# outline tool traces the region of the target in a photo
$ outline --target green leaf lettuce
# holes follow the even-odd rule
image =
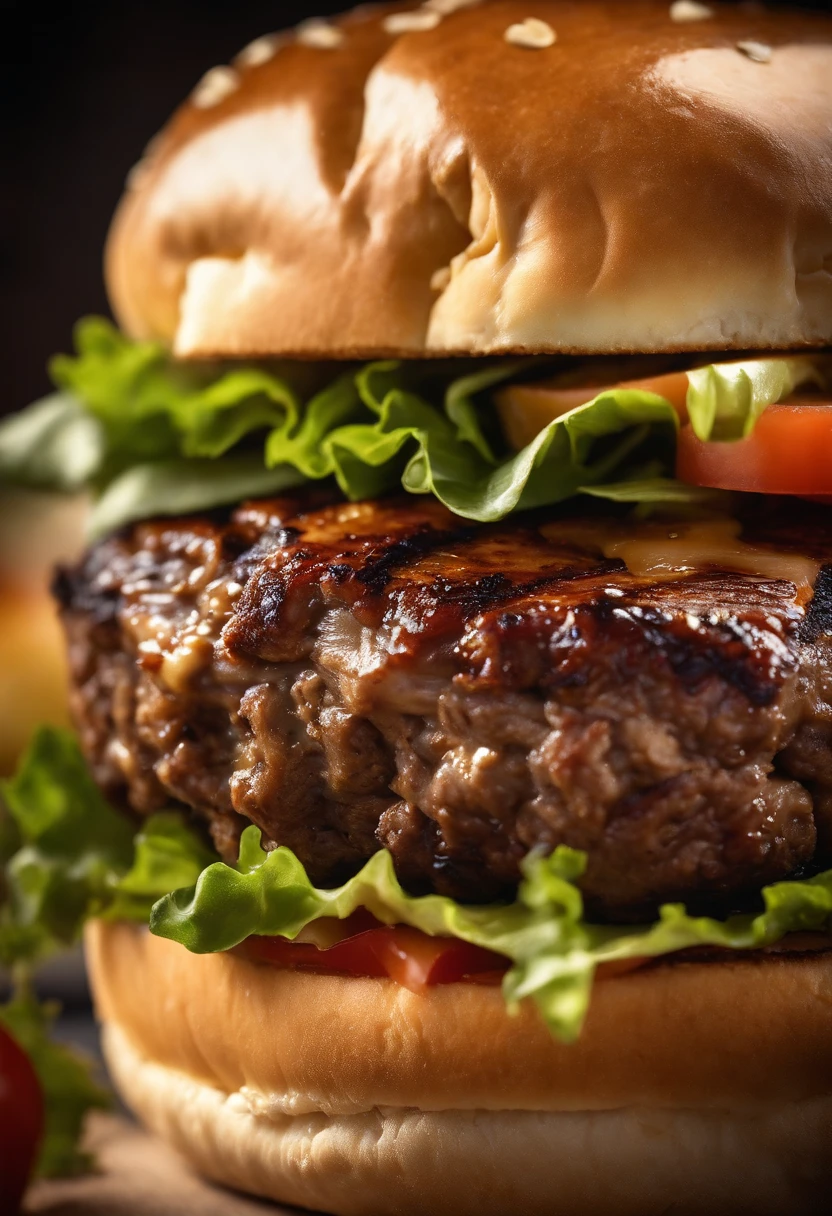
[[[362,499],[400,488],[415,494],[433,494],[459,516],[480,521],[497,520],[514,511],[556,503],[576,494],[629,485],[626,501],[681,501],[686,492],[648,488],[639,500],[640,469],[650,463],[668,483],[679,419],[670,402],[653,393],[627,387],[604,389],[593,400],[554,419],[521,451],[512,451],[504,439],[491,393],[495,386],[551,369],[546,359],[383,362],[326,371],[325,365],[210,364],[173,360],[159,343],[130,341],[104,319],[90,318],[76,328],[77,355],[55,357],[50,370],[59,392],[0,425],[0,480],[66,491],[88,486],[94,497],[91,532],[96,537],[134,520],[229,505],[246,497],[276,493],[307,480],[334,479],[347,499]],[[698,437],[710,440],[738,439],[749,433],[764,409],[802,385],[828,382],[828,360],[810,355],[754,359],[708,366],[689,372],[688,412]]]
[[[829,359],[819,356],[806,355],[793,357],[774,357],[711,365],[688,372],[687,409],[694,432],[699,439],[709,441],[729,441],[748,437],[765,408],[782,400],[799,388],[809,385],[824,387],[829,377]]]
[[[31,994],[30,977],[34,965],[77,940],[87,919],[99,917],[147,922],[153,904],[163,893],[193,882],[214,858],[176,814],[156,814],[144,822],[136,835],[130,821],[107,803],[90,777],[73,734],[53,728],[40,729],[13,778],[0,786],[5,813],[0,816],[3,872],[0,888],[0,963],[14,974],[18,994],[0,1009],[0,1020],[29,1054],[45,1093],[46,1125],[38,1172],[48,1176],[81,1173],[90,1163],[76,1148],[85,1111],[110,1104],[107,1094],[94,1079],[89,1061],[53,1040],[51,1029],[57,1008],[39,1004]]]
[[[72,732],[46,726],[37,732],[14,777],[0,784],[0,793],[18,834],[17,846],[5,862],[5,900],[0,910],[0,961],[9,967],[36,961],[77,940],[86,920],[95,917],[127,917],[146,921],[154,901],[175,887],[192,883],[213,857],[176,814],[157,814],[143,822],[137,834],[132,823],[108,804],[91,777]]]

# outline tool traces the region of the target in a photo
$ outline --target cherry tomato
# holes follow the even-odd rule
[[[687,424],[681,428],[677,447],[676,476],[689,484],[719,489],[820,498],[832,495],[832,403],[795,401],[769,406],[761,416],[749,438],[730,442],[700,441]]]
[[[13,1213],[18,1211],[28,1182],[34,1167],[42,1134],[44,1113],[42,1091],[33,1067],[27,1055],[4,1027],[0,1026],[0,1212]]]
[[[508,960],[493,952],[454,939],[429,936],[415,929],[403,926],[384,926],[377,923],[371,928],[363,928],[324,950],[309,942],[292,942],[280,937],[251,937],[235,951],[249,959],[283,967],[334,974],[391,978],[412,991],[420,991],[429,986],[465,981],[480,982],[499,982],[508,967]]]

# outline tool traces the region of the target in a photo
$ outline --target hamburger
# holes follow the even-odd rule
[[[0,438],[10,478],[93,493],[90,549],[54,582],[67,635],[77,736],[42,730],[4,795],[24,842],[9,862],[10,918],[42,944],[87,929],[88,958],[111,1073],[129,1106],[212,1180],[268,1198],[343,1216],[412,1213],[814,1213],[832,1178],[832,515],[832,275],[832,20],[746,4],[432,1],[421,7],[373,7],[261,39],[204,78],[134,172],[110,234],[105,265],[118,328],[95,318],[78,327],[76,354],[52,362],[58,395],[28,412],[24,442]]]

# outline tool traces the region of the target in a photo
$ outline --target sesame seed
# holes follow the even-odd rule
[[[694,0],[675,0],[670,7],[670,17],[672,21],[679,23],[686,23],[706,20],[714,16],[713,10],[709,7]]]
[[[525,19],[522,23],[513,24],[507,29],[504,36],[506,41],[513,45],[530,49],[544,49],[553,45],[556,40],[556,34],[553,28],[547,23],[539,19],[530,17]]]
[[[218,105],[239,87],[239,77],[232,67],[220,66],[211,69],[204,75],[194,90],[191,96],[192,103],[198,108],[205,109]]]
[[[772,47],[766,44],[752,40],[742,41],[737,43],[737,49],[751,60],[757,63],[765,64],[771,61],[773,52]]]
[[[481,2],[481,0],[425,0],[424,9],[430,10],[444,16],[450,15],[457,11],[471,7]]]
[[[450,283],[451,279],[451,272],[449,267],[441,267],[435,271],[431,277],[430,286],[433,291],[440,292],[444,291]]]
[[[413,32],[423,32],[431,30],[437,27],[441,20],[439,12],[429,9],[424,9],[415,11],[396,13],[388,16],[383,20],[382,25],[385,32],[395,35]]]
[[[318,49],[335,49],[342,45],[345,36],[341,29],[320,18],[312,18],[298,25],[296,32],[297,39],[302,45]]]
[[[252,41],[236,56],[235,64],[244,67],[254,67],[264,64],[273,58],[279,46],[279,38],[275,35],[266,35]]]

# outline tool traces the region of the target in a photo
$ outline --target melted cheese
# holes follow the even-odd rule
[[[541,530],[547,538],[578,542],[600,552],[607,558],[621,560],[633,576],[658,581],[669,580],[708,570],[725,570],[794,583],[801,598],[810,596],[820,569],[820,562],[804,555],[746,543],[740,538],[741,524],[728,516],[702,520],[667,523],[650,522],[625,524],[592,521],[548,525]]]

